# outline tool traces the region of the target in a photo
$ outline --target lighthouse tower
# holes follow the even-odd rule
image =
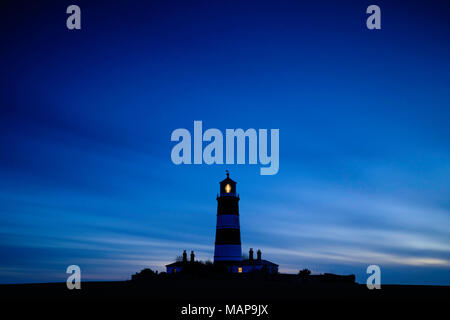
[[[229,178],[229,172],[226,170],[227,178],[220,182],[220,194],[217,198],[218,207],[217,208],[217,220],[215,246],[214,257],[214,262],[227,261],[241,261],[242,257],[240,231],[239,216],[239,196],[236,192],[236,182]]]

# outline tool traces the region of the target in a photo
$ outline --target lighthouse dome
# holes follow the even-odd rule
[[[227,175],[226,179],[222,180],[220,183],[220,196],[236,196],[236,186],[237,182],[236,182],[229,177],[229,173],[227,169],[226,171],[226,175]]]

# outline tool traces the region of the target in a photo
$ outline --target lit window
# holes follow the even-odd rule
[[[175,269],[177,268],[173,268],[173,273],[176,273],[177,270]]]
[[[242,273],[242,267],[238,267],[238,273]]]
[[[231,189],[230,183],[229,185],[228,183],[225,187],[225,189],[226,193],[230,193]]]

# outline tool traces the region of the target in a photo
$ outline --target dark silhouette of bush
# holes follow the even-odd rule
[[[140,280],[153,279],[157,277],[159,273],[155,272],[149,268],[146,268],[140,271],[140,272],[133,275],[132,276],[132,280]]]
[[[300,270],[298,274],[299,276],[304,277],[308,277],[311,273],[311,271],[310,270],[305,268],[305,269]]]

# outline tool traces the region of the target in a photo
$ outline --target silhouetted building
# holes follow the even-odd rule
[[[177,273],[181,272],[184,267],[189,263],[194,263],[195,261],[195,256],[194,251],[191,251],[190,257],[190,261],[188,263],[187,259],[187,255],[186,250],[184,250],[182,255],[182,259],[181,261],[177,261],[173,263],[166,265],[166,272],[169,273]]]
[[[257,260],[253,259],[253,251],[252,247],[249,251],[249,259],[236,263],[231,263],[231,272],[236,273],[247,273],[257,271],[265,271],[266,273],[273,274],[278,273],[278,265],[274,263],[267,260],[263,260],[261,257],[261,252],[259,249],[257,252]]]

